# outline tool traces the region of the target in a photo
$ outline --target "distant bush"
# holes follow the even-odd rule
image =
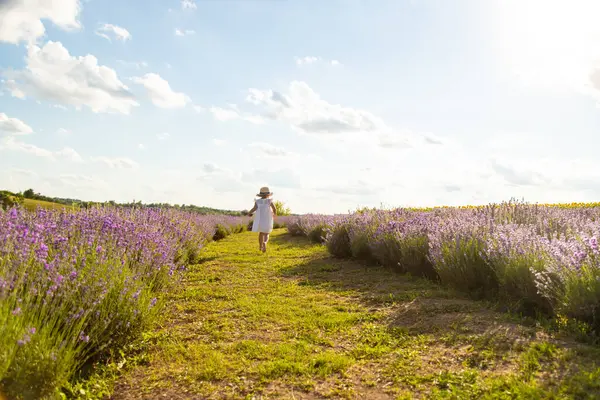
[[[287,216],[291,214],[291,210],[287,207],[285,205],[282,201],[277,200],[273,202],[273,203],[275,207],[277,216]]]
[[[118,203],[112,200],[103,202],[82,201],[78,199],[54,197],[46,196],[36,192],[31,188],[24,191],[22,196],[27,199],[78,207],[86,208],[90,208],[94,206],[104,206],[122,208],[138,208],[161,209],[174,209],[180,211],[187,211],[197,213],[203,215],[218,215],[241,216],[246,214],[240,211],[215,209],[214,208],[191,205],[185,205],[162,203],[147,203],[145,204],[140,201],[134,201],[126,203]],[[45,208],[49,208],[47,203],[40,205]],[[35,205],[33,211],[39,206]]]
[[[24,200],[22,195],[20,196],[7,191],[0,191],[0,208],[7,209],[21,205],[22,205]]]
[[[241,233],[246,231],[247,229],[247,224],[240,223],[232,227],[232,232],[235,233]]]
[[[231,232],[229,229],[221,224],[217,224],[215,232],[212,239],[216,241],[226,238]]]

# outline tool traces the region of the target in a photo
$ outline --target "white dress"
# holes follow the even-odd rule
[[[255,217],[253,221],[252,232],[270,233],[273,229],[273,216],[271,208],[271,199],[259,199],[255,201],[257,208],[255,213]]]

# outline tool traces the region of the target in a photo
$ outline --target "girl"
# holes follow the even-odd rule
[[[253,222],[252,232],[259,232],[259,248],[263,253],[266,252],[266,245],[269,239],[269,235],[273,228],[273,220],[276,213],[276,209],[270,197],[274,194],[270,191],[268,187],[262,187],[258,195],[257,196],[261,199],[256,200],[253,208],[248,212],[251,217],[256,210],[257,212],[256,217]]]

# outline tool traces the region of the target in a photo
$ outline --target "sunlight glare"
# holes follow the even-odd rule
[[[527,84],[541,85],[553,89],[573,89],[584,92],[593,91],[590,78],[600,59],[600,25],[597,20],[600,13],[600,0],[576,0],[570,1],[548,0],[508,0],[497,2],[495,36],[498,41],[502,61]]]

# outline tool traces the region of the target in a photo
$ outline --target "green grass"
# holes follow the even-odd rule
[[[114,391],[113,399],[205,398],[218,399],[282,398],[463,399],[594,399],[600,391],[600,349],[563,337],[554,337],[533,324],[494,311],[483,303],[471,301],[426,281],[399,275],[389,270],[331,258],[323,247],[275,230],[267,254],[259,254],[256,234],[242,233],[208,245],[203,251],[199,264],[191,267],[180,290],[170,296],[162,323],[129,356],[102,369],[83,391],[82,397]]]

